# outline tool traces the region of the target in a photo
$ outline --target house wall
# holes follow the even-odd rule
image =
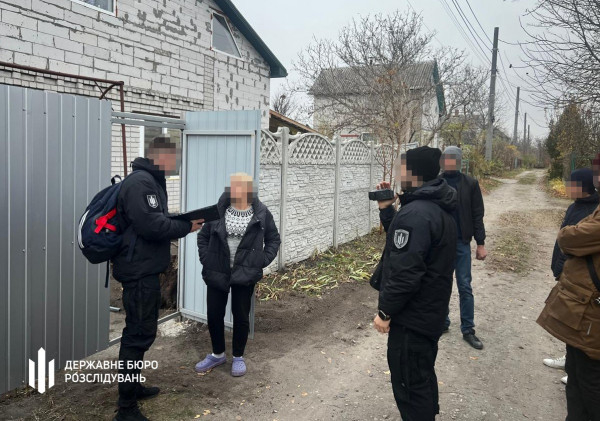
[[[236,29],[231,27],[243,58],[239,59],[211,50],[211,12],[218,7],[212,0],[117,0],[118,12],[116,16],[96,10],[71,0],[0,0],[0,61],[8,62],[72,74],[125,82],[125,111],[157,113],[178,117],[188,110],[228,110],[261,109],[263,127],[268,127],[268,115],[270,91],[269,66],[252,46]],[[101,90],[95,83],[18,71],[0,65],[0,83],[73,94],[99,97]],[[113,126],[112,173],[123,174],[123,167],[120,127]],[[127,153],[128,161],[139,155],[139,127],[127,127]],[[179,178],[168,181],[171,210],[178,210]],[[118,91],[114,90],[106,96],[113,101],[113,110],[119,110]]]

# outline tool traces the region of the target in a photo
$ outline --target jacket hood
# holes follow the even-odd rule
[[[401,197],[401,204],[404,205],[416,200],[421,200],[432,201],[446,211],[451,212],[458,206],[458,199],[456,190],[449,186],[446,180],[439,178],[426,183],[412,192],[405,192]]]
[[[157,168],[148,158],[138,157],[132,162],[131,166],[133,171],[142,170],[146,171],[152,175],[159,183],[162,187],[166,189],[165,172]]]
[[[227,208],[231,203],[230,194],[227,192],[223,192],[218,201],[217,204],[220,216],[223,217]],[[252,205],[254,209],[254,213],[257,218],[259,218],[262,216],[261,213],[266,211],[266,206],[260,201],[256,195],[253,195]]]

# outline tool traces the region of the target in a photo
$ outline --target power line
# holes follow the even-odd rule
[[[439,0],[443,7],[445,11],[459,32],[461,36],[470,47],[477,57],[483,62],[488,64],[490,59],[484,56],[482,57],[481,53],[478,49],[473,43],[470,37],[468,37],[462,26],[456,17],[456,16],[448,4],[446,0]]]
[[[486,44],[484,40],[479,36],[479,34],[465,14],[457,0],[452,0],[461,18],[466,25],[467,29],[471,34],[477,45],[482,52],[487,58],[487,54],[492,50],[485,51],[487,50],[483,47],[482,47],[479,41],[485,46]]]

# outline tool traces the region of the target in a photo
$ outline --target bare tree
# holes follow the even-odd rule
[[[526,29],[532,41],[521,46],[527,57],[527,64],[531,67],[530,78],[533,85],[543,93],[536,98],[546,104],[564,106],[573,101],[580,103],[598,103],[600,99],[600,43],[600,0],[540,0],[530,14],[534,21]]]
[[[280,88],[274,92],[271,98],[271,109],[283,115],[292,119],[297,119],[301,106],[301,105],[297,99],[297,92],[285,86]]]
[[[404,144],[410,141],[415,132],[414,121],[421,105],[407,79],[412,66],[427,59],[432,60],[429,45],[433,34],[423,32],[421,17],[413,13],[396,12],[389,15],[373,15],[354,20],[342,29],[337,40],[315,39],[299,56],[295,68],[301,77],[307,92],[314,96],[314,124],[318,131],[324,125],[331,131],[349,130],[357,133],[370,132],[383,142],[394,145]]]

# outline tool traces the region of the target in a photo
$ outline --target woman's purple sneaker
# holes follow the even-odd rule
[[[220,365],[224,364],[226,361],[226,357],[218,358],[212,355],[213,354],[208,354],[205,359],[196,364],[195,371],[199,373],[205,373]]]
[[[244,360],[243,357],[233,357],[232,369],[231,372],[232,376],[236,377],[240,377],[246,374],[247,368],[246,370],[246,365]]]

